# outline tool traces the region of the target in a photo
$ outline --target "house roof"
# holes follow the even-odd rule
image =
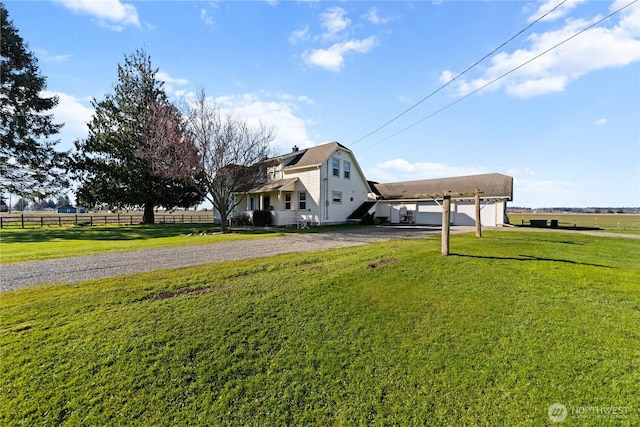
[[[385,184],[370,182],[370,186],[374,192],[384,200],[421,199],[430,198],[424,195],[448,192],[457,193],[471,193],[478,189],[482,192],[481,198],[507,198],[512,201],[513,195],[513,178],[499,173],[487,174],[445,178],[401,182]]]
[[[285,157],[283,158],[285,170],[318,166],[328,159],[336,150],[340,148],[349,151],[346,147],[337,142],[332,142],[321,145],[305,149],[290,153]]]
[[[291,190],[295,189],[295,182],[298,181],[298,178],[290,178],[284,179],[271,181],[259,187],[249,190],[249,193],[255,193],[268,192],[282,190]]]

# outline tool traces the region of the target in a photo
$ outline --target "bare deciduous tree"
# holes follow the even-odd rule
[[[275,137],[275,129],[262,123],[255,127],[251,126],[247,121],[230,115],[222,116],[215,103],[207,97],[205,91],[201,90],[193,103],[187,105],[184,121],[180,123],[176,122],[175,115],[170,110],[175,107],[159,104],[149,111],[148,130],[154,143],[149,145],[143,154],[152,164],[154,172],[161,176],[180,179],[188,183],[203,185],[205,198],[211,202],[214,208],[220,215],[223,233],[228,231],[227,224],[229,216],[237,204],[235,195],[246,191],[264,182],[266,178],[265,160],[269,157],[271,143]]]

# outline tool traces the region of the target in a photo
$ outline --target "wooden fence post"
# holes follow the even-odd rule
[[[24,228],[24,214],[21,214],[21,228]]]
[[[451,193],[443,193],[443,204],[442,227],[442,237],[441,248],[443,256],[448,256],[450,247],[449,241],[450,229],[450,220],[451,198]]]
[[[481,213],[480,204],[480,190],[476,190],[475,193],[475,208],[476,230],[476,237],[478,238],[482,237]]]

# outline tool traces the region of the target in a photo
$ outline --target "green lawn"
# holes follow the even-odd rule
[[[554,219],[558,220],[561,227],[592,227],[601,228],[608,232],[615,232],[636,234],[640,233],[640,215],[632,214],[623,214],[597,213],[589,214],[567,213],[509,213],[510,222],[515,225],[528,224],[529,219],[545,219],[549,220]]]
[[[568,409],[566,425],[638,425],[640,421],[640,241],[557,233],[531,233],[515,231],[486,231],[480,240],[469,234],[452,236],[450,257],[441,257],[439,239],[393,241],[352,248],[155,272],[62,286],[53,286],[3,293],[0,302],[0,424],[5,425],[368,425],[549,425],[548,406],[560,402]]]
[[[273,236],[277,235],[276,231],[265,232],[258,229],[251,231],[236,232],[223,235],[219,233],[219,227],[215,227],[211,224],[156,224],[152,225],[72,227],[57,227],[18,229],[0,229],[0,263],[16,262],[60,258],[98,253],[122,251],[218,242],[232,240]]]

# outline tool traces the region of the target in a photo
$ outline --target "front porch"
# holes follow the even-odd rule
[[[300,183],[298,177],[270,182],[247,193],[237,196],[241,199],[234,210],[233,216],[245,215],[253,221],[253,213],[258,210],[271,212],[271,225],[276,226],[296,227],[305,228],[311,225],[320,225],[320,217],[315,212],[317,203],[311,199],[307,191]]]

